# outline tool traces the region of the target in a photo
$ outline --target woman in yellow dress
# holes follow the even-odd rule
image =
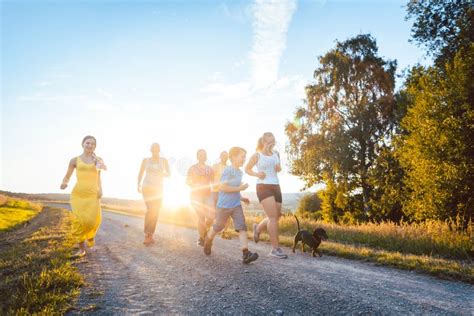
[[[77,224],[75,228],[75,234],[78,238],[79,250],[75,255],[80,257],[86,255],[86,250],[85,243],[87,242],[88,247],[93,247],[95,243],[95,236],[101,222],[101,211],[100,200],[102,193],[100,174],[101,169],[106,170],[105,166],[101,158],[97,157],[94,152],[96,147],[96,139],[92,136],[86,136],[82,142],[83,152],[80,156],[72,158],[69,163],[67,172],[60,187],[63,191],[66,187],[75,168],[77,180],[70,197],[70,201],[72,212],[75,216],[77,220]]]

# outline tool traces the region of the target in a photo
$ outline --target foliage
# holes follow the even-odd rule
[[[291,160],[291,173],[300,176],[306,183],[307,188],[323,181],[327,187],[326,192],[322,194],[322,214],[325,219],[334,220],[345,214],[356,219],[365,219],[370,213],[370,199],[372,188],[369,178],[369,171],[377,159],[377,148],[386,144],[389,140],[397,119],[397,104],[394,94],[396,62],[383,59],[377,55],[378,51],[376,41],[372,36],[365,34],[337,43],[335,48],[319,58],[320,66],[314,72],[315,83],[306,87],[306,104],[296,110],[294,121],[286,124],[286,133],[289,138],[288,153]]]

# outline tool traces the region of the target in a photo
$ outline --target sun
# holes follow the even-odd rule
[[[172,175],[171,177],[166,179],[164,183],[164,190],[163,188],[164,197],[163,202],[164,206],[172,209],[175,208],[189,205],[189,189],[185,182],[185,177],[177,175]]]

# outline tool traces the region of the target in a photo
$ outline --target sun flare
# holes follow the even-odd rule
[[[163,194],[164,192],[163,202],[164,206],[172,209],[180,207],[189,205],[189,189],[185,183],[185,177],[177,175],[172,175],[171,177],[165,180],[164,185],[164,189]]]

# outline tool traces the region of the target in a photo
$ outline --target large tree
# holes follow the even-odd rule
[[[474,91],[474,44],[470,50],[459,52],[453,61],[447,63],[443,69],[436,67],[425,68],[421,67],[414,68],[407,79],[406,88],[411,104],[405,117],[402,121],[402,126],[405,130],[398,152],[402,166],[406,171],[407,201],[405,207],[405,212],[411,214],[417,219],[435,218],[440,219],[452,218],[456,216],[461,216],[465,222],[473,218],[474,202]]]
[[[427,46],[429,54],[435,56],[435,65],[428,67],[415,66],[410,72],[405,83],[405,92],[408,102],[408,111],[402,122],[403,132],[400,137],[396,153],[405,172],[406,199],[403,208],[405,213],[419,220],[430,218],[444,219],[459,216],[463,218],[464,224],[473,219],[474,207],[474,30],[474,12],[472,2],[467,0],[432,0],[428,1],[410,1],[407,6],[408,17],[415,20],[412,28],[414,40]]]
[[[397,112],[394,94],[396,61],[386,60],[378,56],[378,49],[375,39],[367,33],[336,44],[335,48],[319,58],[320,65],[314,72],[315,83],[306,87],[306,99],[303,105],[296,110],[294,121],[286,124],[286,133],[289,138],[287,149],[291,162],[291,173],[304,179],[308,188],[317,183],[328,183],[334,193],[328,192],[327,196],[323,196],[323,215],[331,203],[339,208],[346,208],[345,212],[362,211],[350,208],[362,204],[363,214],[370,214],[370,200],[372,188],[369,179],[369,171],[372,167],[377,156],[377,151],[379,147],[390,142],[390,135],[393,130]],[[330,196],[338,197],[338,201],[328,200]]]

